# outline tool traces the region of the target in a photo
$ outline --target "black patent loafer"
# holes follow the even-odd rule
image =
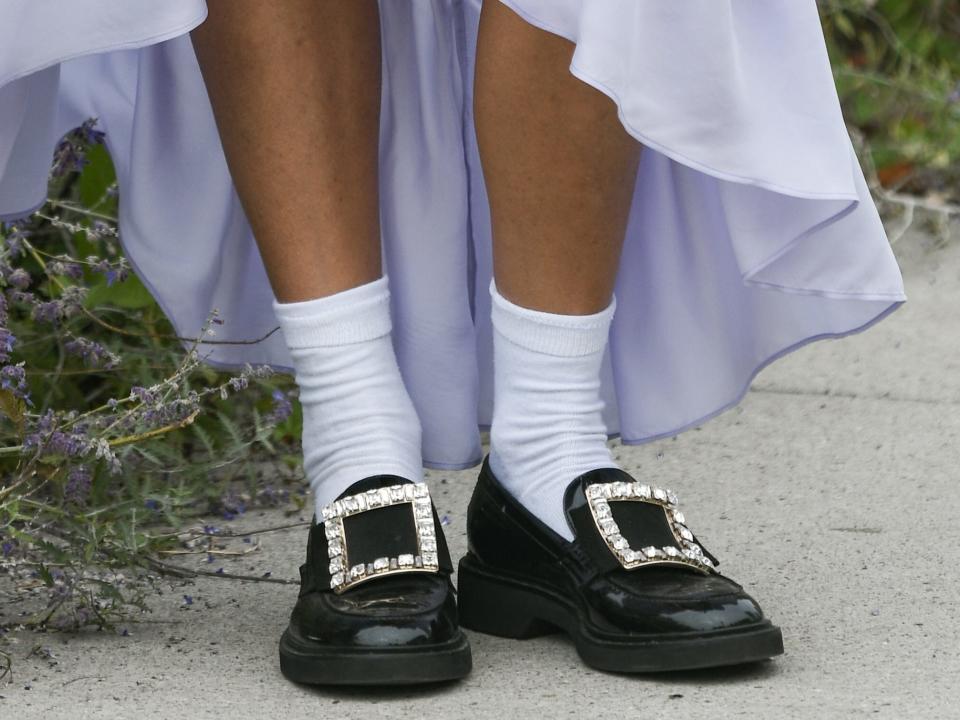
[[[568,542],[524,509],[497,480],[486,459],[468,509],[468,554],[460,561],[458,579],[461,623],[465,628],[503,637],[528,638],[561,630],[569,635],[585,663],[600,670],[620,672],[650,672],[723,666],[762,660],[783,653],[782,635],[740,585],[717,572],[718,563],[691,532],[672,492],[636,482],[627,472],[612,468],[595,469],[573,480],[564,497],[566,515],[575,538]]]
[[[451,581],[452,565],[441,527],[426,485],[392,475],[377,475],[355,483],[317,517],[310,528],[306,563],[300,567],[301,589],[288,626],[280,641],[280,663],[283,674],[294,682],[328,685],[400,685],[455,680],[469,674],[472,662],[468,641],[459,626],[455,592]]]

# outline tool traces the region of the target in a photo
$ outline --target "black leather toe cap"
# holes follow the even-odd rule
[[[291,616],[291,627],[303,639],[344,648],[368,649],[438,644],[452,640],[459,633],[455,595],[447,577],[438,575],[412,574],[408,576],[385,577],[353,588],[339,595],[329,592],[310,592],[300,597]]]
[[[590,612],[590,620],[600,630],[641,634],[700,632],[710,632],[762,623],[766,620],[759,604],[734,581],[717,574],[706,576],[694,571],[668,567],[651,567],[639,572],[616,571],[593,581],[583,591],[583,598]]]

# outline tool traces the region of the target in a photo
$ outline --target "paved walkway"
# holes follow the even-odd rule
[[[170,582],[144,623],[129,625],[129,637],[103,634],[18,636],[16,683],[0,688],[0,718],[306,718],[478,717],[745,718],[960,718],[960,704],[952,694],[960,682],[960,550],[958,468],[960,461],[960,242],[938,248],[933,240],[914,234],[898,245],[911,302],[868,333],[846,340],[812,345],[763,372],[742,405],[699,429],[653,445],[616,449],[627,469],[678,489],[697,533],[724,562],[724,570],[754,593],[785,633],[786,654],[772,663],[737,669],[646,677],[611,676],[585,669],[561,637],[515,642],[472,634],[476,670],[465,682],[426,691],[317,691],[288,684],[277,670],[276,644],[297,590],[294,586],[209,580]],[[263,535],[263,551],[224,563],[226,570],[293,578],[302,553],[302,530]],[[464,514],[472,473],[435,473],[429,475],[441,512],[449,515],[448,537],[454,554],[464,552]],[[278,513],[243,517],[249,528],[278,522]],[[55,659],[25,655],[37,643],[49,648]]]

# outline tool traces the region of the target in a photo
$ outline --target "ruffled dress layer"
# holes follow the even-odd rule
[[[616,290],[618,306],[603,372],[608,431],[633,444],[680,432],[739,402],[757,371],[772,360],[814,339],[839,336],[865,328],[904,301],[902,279],[844,127],[814,0],[505,0],[523,19],[577,44],[569,71],[611,98],[626,129],[644,145]],[[8,219],[27,214],[43,202],[53,147],[63,133],[96,116],[116,165],[121,191],[120,230],[128,258],[182,335],[195,336],[211,309],[218,308],[224,321],[219,340],[251,340],[277,327],[265,270],[227,169],[207,96],[188,34],[207,14],[203,0],[6,0],[0,10],[0,215]],[[382,0],[383,86],[380,152],[384,261],[392,289],[395,345],[403,374],[424,425],[424,459],[430,467],[457,468],[476,464],[481,454],[478,428],[490,423],[492,362],[488,285],[492,269],[489,213],[472,122],[471,93],[480,0]],[[278,332],[260,344],[211,346],[212,363],[292,365]]]

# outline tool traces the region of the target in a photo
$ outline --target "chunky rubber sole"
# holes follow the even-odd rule
[[[563,631],[571,637],[579,655],[586,664],[599,670],[628,673],[641,673],[699,669],[760,661],[783,653],[782,635],[779,629],[768,621],[745,627],[699,634],[624,635],[613,638],[604,637],[585,622],[583,614],[575,603],[545,587],[496,572],[468,554],[460,561],[458,575],[458,594],[460,625],[469,630],[507,638],[526,639]]]
[[[293,682],[317,685],[404,685],[434,683],[455,680],[465,677],[472,668],[472,657],[467,637],[462,632],[446,644],[363,650],[332,647],[294,636],[289,628],[282,635],[279,647],[280,665],[283,675]]]

